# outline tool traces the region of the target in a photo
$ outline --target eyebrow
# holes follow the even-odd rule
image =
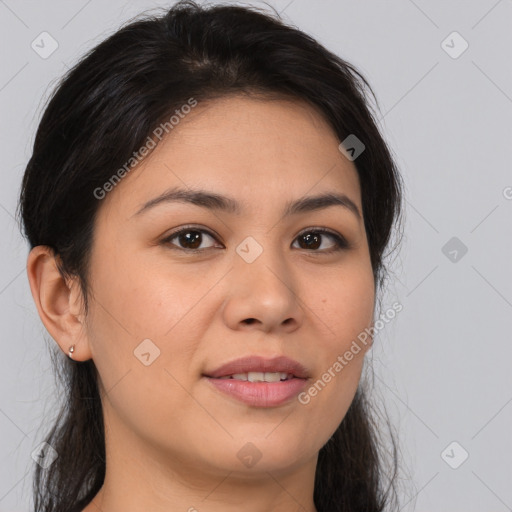
[[[161,204],[173,202],[181,202],[193,204],[204,208],[228,213],[238,215],[242,214],[242,208],[239,202],[230,197],[203,190],[174,188],[146,202],[134,215],[139,215]],[[287,202],[282,213],[283,217],[302,213],[306,213],[315,211],[333,206],[342,206],[352,213],[359,219],[361,219],[361,214],[358,207],[349,197],[344,194],[334,193],[325,193],[320,195],[310,196]]]

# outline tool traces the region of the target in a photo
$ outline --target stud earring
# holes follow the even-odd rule
[[[72,359],[72,355],[75,349],[75,347],[73,344],[69,349],[69,353],[68,357],[71,359]]]

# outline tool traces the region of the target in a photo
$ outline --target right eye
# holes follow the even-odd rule
[[[199,247],[203,241],[203,235],[205,234],[211,238],[216,239],[213,234],[206,230],[194,227],[188,226],[179,229],[168,236],[161,242],[174,250],[175,249],[187,252],[200,252],[206,250],[203,248],[199,248]],[[176,238],[181,246],[179,246],[171,242]],[[213,248],[213,246],[205,248],[208,249]]]

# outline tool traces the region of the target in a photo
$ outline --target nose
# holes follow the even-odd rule
[[[298,289],[298,281],[292,270],[278,251],[266,248],[255,260],[249,263],[242,257],[236,256],[232,270],[228,274],[226,283],[227,295],[223,309],[224,321],[232,330],[260,330],[266,333],[291,333],[302,325],[304,312]]]

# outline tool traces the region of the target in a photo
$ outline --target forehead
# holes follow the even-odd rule
[[[107,210],[113,207],[128,216],[133,214],[147,201],[174,187],[208,190],[237,198],[243,213],[255,213],[276,206],[305,195],[323,193],[330,191],[347,194],[361,210],[359,183],[356,167],[338,149],[339,141],[335,133],[319,112],[305,102],[282,99],[269,99],[240,96],[231,96],[199,104],[189,113],[180,117],[179,121],[153,151],[108,194],[104,206]]]

